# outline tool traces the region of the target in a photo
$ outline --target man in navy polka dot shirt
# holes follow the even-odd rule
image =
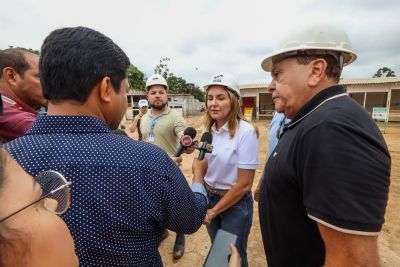
[[[158,246],[163,228],[187,234],[196,232],[202,224],[207,206],[206,194],[203,183],[205,164],[200,161],[195,161],[193,183],[191,189],[180,170],[166,153],[152,144],[136,141],[124,136],[114,134],[110,131],[117,128],[126,110],[127,104],[126,91],[128,87],[127,69],[130,64],[128,57],[112,40],[100,33],[89,28],[78,27],[55,30],[45,39],[41,49],[40,66],[40,77],[44,94],[48,102],[48,115],[39,117],[26,135],[9,143],[5,147],[26,171],[33,176],[44,170],[52,169],[63,173],[67,179],[72,181],[72,206],[63,216],[73,235],[81,266],[163,266],[158,250]]]

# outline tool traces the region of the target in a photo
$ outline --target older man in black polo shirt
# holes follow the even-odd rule
[[[390,179],[390,157],[387,147],[379,129],[365,110],[348,96],[342,86],[337,86],[343,66],[352,63],[356,58],[347,35],[340,30],[329,26],[315,26],[292,34],[284,41],[282,49],[271,55],[262,62],[263,69],[271,73],[273,79],[270,86],[273,101],[281,101],[286,104],[284,115],[292,120],[285,128],[276,149],[269,158],[260,192],[259,213],[263,240],[269,266],[379,266],[377,238],[382,226],[387,202]]]

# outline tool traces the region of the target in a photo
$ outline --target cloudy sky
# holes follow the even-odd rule
[[[271,80],[270,75],[261,69],[260,64],[264,57],[275,50],[281,37],[289,31],[304,24],[319,23],[330,23],[345,29],[359,58],[344,70],[343,79],[371,77],[380,67],[387,66],[400,76],[400,1],[392,0],[295,0],[291,1],[283,0],[272,1],[262,0],[129,0],[70,0],[66,1],[44,0],[15,0],[2,2],[0,21],[0,49],[13,45],[39,50],[43,39],[53,30],[60,27],[85,26],[93,28],[112,38],[128,55],[132,63],[148,76],[154,73],[153,69],[163,57],[170,57],[169,67],[174,74],[198,85],[204,85],[214,72],[225,71],[237,77],[239,83],[265,83]]]

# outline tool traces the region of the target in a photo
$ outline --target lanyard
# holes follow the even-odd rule
[[[150,117],[149,118],[150,125],[151,129],[152,132],[156,124],[161,117],[163,115],[160,115],[154,119]]]

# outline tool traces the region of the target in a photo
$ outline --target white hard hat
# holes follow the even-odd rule
[[[345,66],[353,62],[357,57],[352,48],[350,40],[344,31],[330,25],[315,25],[307,27],[302,30],[298,29],[285,37],[281,42],[280,48],[281,49],[271,54],[262,61],[261,66],[265,71],[270,72],[272,68],[273,62],[281,57],[284,58],[287,56],[304,55],[321,55],[330,54],[335,56],[339,59],[339,63],[341,67]]]
[[[149,106],[148,103],[149,102],[145,99],[140,99],[138,103],[139,108],[141,108],[145,106]]]
[[[207,84],[202,87],[207,91],[208,90],[210,86],[215,85],[225,86],[239,98],[240,98],[240,90],[239,85],[236,81],[231,75],[224,73],[220,72],[212,76],[211,81]]]
[[[162,85],[166,87],[168,90],[168,86],[167,82],[164,77],[159,74],[153,74],[147,79],[146,84],[146,89],[147,91],[149,87],[155,85]]]

